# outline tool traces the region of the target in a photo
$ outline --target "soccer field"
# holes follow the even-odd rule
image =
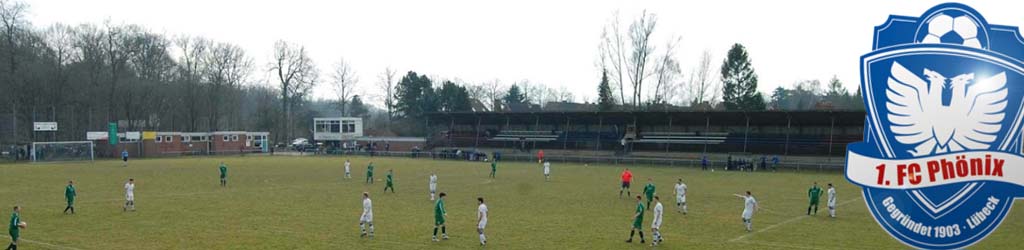
[[[22,233],[22,249],[480,249],[475,232],[477,197],[484,196],[489,207],[488,249],[649,249],[649,244],[627,243],[635,199],[618,196],[620,166],[552,163],[552,181],[545,182],[540,165],[519,162],[499,163],[496,180],[488,178],[489,163],[422,159],[352,157],[352,179],[343,179],[343,157],[323,157],[250,156],[244,157],[206,157],[133,160],[127,169],[118,161],[41,164],[0,164],[0,213],[7,223],[13,204],[23,206],[22,219],[30,224]],[[859,191],[839,173],[774,173],[704,172],[694,168],[630,166],[635,176],[633,195],[640,192],[648,177],[653,177],[665,207],[662,249],[880,249],[907,248],[887,235],[869,215]],[[1019,234],[1024,231],[1024,213],[1019,203],[1003,224],[988,239],[973,247],[980,249],[1010,249],[1019,247]],[[431,171],[438,172],[439,192],[447,192],[448,230],[451,240],[431,243],[433,212],[427,184]],[[813,181],[836,184],[838,195],[838,219],[828,218],[824,198],[817,216],[806,216],[807,190]],[[361,192],[371,192],[376,232],[375,239],[359,238],[358,220],[362,209]],[[754,233],[745,232],[739,216],[744,202],[732,194],[751,190],[763,209],[754,216]],[[677,214],[671,187],[680,176],[688,186],[689,215]],[[68,179],[76,181],[78,192],[77,215],[63,215],[64,203],[63,191]],[[136,178],[136,212],[122,212],[126,179]],[[382,193],[386,170],[394,168],[396,193]],[[229,167],[228,188],[219,187],[217,165],[223,160]],[[364,184],[366,165],[371,160],[376,167],[374,184]],[[649,241],[651,215],[647,213],[643,224]]]

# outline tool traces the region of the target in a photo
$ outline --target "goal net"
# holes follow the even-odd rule
[[[71,161],[89,161],[94,160],[94,145],[92,141],[67,141],[63,142],[34,142],[30,151],[31,157],[33,162]]]

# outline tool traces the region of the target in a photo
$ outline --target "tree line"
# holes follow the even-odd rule
[[[778,88],[767,98],[757,90],[757,77],[749,56],[742,44],[733,45],[718,71],[712,63],[712,53],[705,51],[694,69],[684,75],[675,52],[680,46],[679,36],[669,36],[663,44],[656,41],[657,16],[646,11],[627,26],[621,28],[617,14],[606,26],[600,40],[597,64],[601,76],[596,97],[581,96],[565,87],[552,87],[526,79],[507,84],[498,79],[474,83],[409,71],[403,75],[389,67],[379,73],[371,86],[362,84],[350,61],[340,58],[327,69],[321,70],[310,56],[311,52],[302,45],[281,40],[267,47],[272,56],[267,62],[258,62],[238,45],[197,36],[161,34],[138,25],[113,23],[56,24],[38,28],[25,19],[30,6],[18,0],[0,0],[0,104],[0,143],[60,140],[82,140],[86,131],[105,131],[108,122],[116,122],[122,131],[206,131],[229,130],[270,131],[275,142],[310,136],[312,117],[328,115],[367,117],[367,126],[387,135],[425,135],[425,114],[433,112],[508,111],[510,106],[520,104],[542,107],[550,102],[585,103],[599,110],[642,110],[663,107],[688,107],[692,109],[746,110],[835,108],[844,109],[861,107],[859,93],[852,95],[834,78],[824,91],[817,81],[800,82],[791,88]],[[32,121],[59,122],[59,131],[55,133],[36,133],[32,131]],[[329,85],[337,100],[314,100],[311,91],[319,84]]]
[[[280,41],[273,45],[273,59],[265,65],[257,64],[247,52],[237,45],[196,36],[160,34],[138,25],[112,23],[68,25],[59,23],[44,27],[33,26],[26,18],[29,8],[26,3],[14,0],[0,0],[0,58],[0,102],[4,108],[0,112],[0,143],[23,143],[31,141],[82,140],[86,131],[106,131],[108,122],[116,122],[121,131],[157,130],[162,131],[206,131],[229,130],[273,131],[278,139],[306,133],[311,121],[305,118],[316,115],[308,108],[313,104],[309,97],[311,88],[318,80],[318,71],[303,46]],[[58,122],[59,130],[54,133],[32,132],[32,123],[36,121]],[[267,79],[256,79],[260,73],[266,73]]]
[[[757,90],[758,77],[749,54],[742,44],[736,43],[728,50],[717,73],[712,63],[712,52],[703,51],[694,68],[684,75],[675,52],[681,42],[678,36],[668,36],[663,45],[656,41],[657,15],[645,10],[626,26],[622,24],[619,13],[615,12],[603,29],[598,48],[597,65],[601,73],[601,79],[597,86],[597,106],[600,111],[623,110],[658,110],[669,108],[683,110],[799,110],[830,109],[863,110],[859,88],[854,95],[846,90],[835,76],[830,82],[827,90],[823,90],[817,80],[802,81],[795,84],[791,88],[777,87],[769,97]]]

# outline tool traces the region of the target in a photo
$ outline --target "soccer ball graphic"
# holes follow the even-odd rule
[[[927,21],[927,33],[921,41],[921,43],[932,44],[940,43],[953,44],[958,44],[969,47],[976,48],[983,48],[978,35],[980,27],[975,20],[966,15],[955,17],[945,14],[939,14]]]

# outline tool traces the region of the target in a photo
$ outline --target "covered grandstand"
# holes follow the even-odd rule
[[[650,155],[691,157],[695,154],[728,154],[833,157],[844,157],[846,144],[862,140],[865,111],[782,111],[736,112],[729,111],[681,112],[479,112],[433,113],[428,115],[429,146],[445,148],[477,148],[509,151],[554,150],[570,152],[602,152],[622,156]]]

